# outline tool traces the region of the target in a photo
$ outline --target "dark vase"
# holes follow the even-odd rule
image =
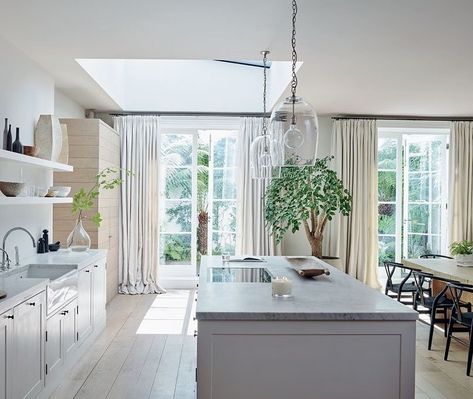
[[[23,154],[23,146],[20,140],[19,127],[17,127],[16,130],[16,138],[12,145],[12,148],[13,152]]]
[[[3,140],[2,149],[6,149],[7,145],[8,127],[8,118],[5,118],[5,127],[3,133]]]
[[[12,138],[11,129],[11,125],[9,125],[7,136],[6,147],[5,149],[9,151],[12,151]]]

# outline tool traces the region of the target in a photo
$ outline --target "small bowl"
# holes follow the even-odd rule
[[[35,146],[24,146],[23,148],[23,152],[24,154],[29,156],[36,157],[39,153],[39,148]]]
[[[49,244],[49,251],[54,252],[58,251],[60,248],[60,244]]]
[[[36,187],[35,194],[35,196],[40,197],[45,197],[49,191],[48,188],[44,187]]]
[[[57,197],[67,197],[71,190],[71,187],[69,186],[52,186],[50,189],[50,190],[55,191],[57,191]]]
[[[58,193],[58,191],[54,190],[53,190],[50,188],[47,193],[46,196],[47,197],[57,197]]]
[[[0,190],[5,196],[10,197],[16,197],[20,195],[20,194],[23,190],[25,186],[25,183],[12,182],[0,181]]]

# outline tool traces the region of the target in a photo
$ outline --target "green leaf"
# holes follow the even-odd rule
[[[98,211],[91,219],[97,227],[100,227],[101,223],[104,220],[101,217],[101,215]]]

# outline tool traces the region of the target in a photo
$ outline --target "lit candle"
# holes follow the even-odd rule
[[[273,279],[272,280],[272,295],[278,297],[290,296],[292,291],[292,282],[286,277],[277,277]]]

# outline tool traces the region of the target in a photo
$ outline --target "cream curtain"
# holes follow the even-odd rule
[[[123,182],[121,186],[120,223],[119,289],[120,294],[136,294],[159,293],[165,292],[158,283],[158,179],[159,143],[157,116],[125,116],[114,118],[114,125],[121,138],[121,169],[132,171],[133,175],[129,176],[122,172]]]
[[[348,217],[338,217],[330,224],[329,241],[330,254],[340,257],[346,273],[375,288],[379,287],[377,275],[378,266],[377,211],[377,132],[375,120],[335,120],[333,124],[332,151],[335,158],[336,171],[346,187],[352,195],[352,211]]]
[[[450,185],[449,194],[449,221],[450,241],[473,240],[473,122],[453,122],[451,131],[449,161],[449,181]]]
[[[252,179],[250,173],[250,147],[252,140],[260,134],[262,129],[262,118],[248,118],[242,118],[238,142],[238,170],[237,193],[237,206],[236,255],[277,255],[278,251],[275,245],[272,237],[265,226],[264,211],[264,193],[267,185],[267,181],[263,180]]]

